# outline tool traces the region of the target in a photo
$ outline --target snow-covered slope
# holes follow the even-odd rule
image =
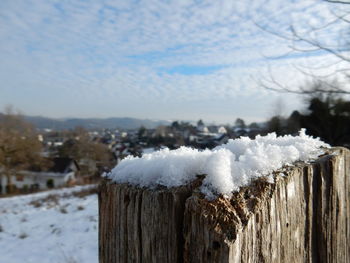
[[[54,263],[81,263],[98,262],[98,203],[96,194],[87,194],[94,186],[75,187],[22,196],[7,198],[0,198],[0,262],[13,263],[38,262],[43,263],[47,262]]]

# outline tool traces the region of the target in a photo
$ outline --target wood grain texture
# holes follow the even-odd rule
[[[191,192],[188,187],[181,187],[170,190],[156,190],[156,191],[141,189],[126,185],[118,185],[105,183],[101,185],[99,197],[99,256],[100,262],[181,262],[184,241],[182,236],[184,210],[186,199],[190,196]]]
[[[231,199],[220,198],[210,201],[204,198],[198,189],[201,184],[200,178],[186,187],[150,190],[104,182],[101,186],[99,197],[99,253],[100,263],[119,262],[191,262],[195,263],[210,262],[350,262],[350,151],[343,148],[335,148],[331,154],[322,157],[313,164],[298,164],[285,172],[286,176],[276,175],[276,184],[270,184],[260,178],[233,195]]]

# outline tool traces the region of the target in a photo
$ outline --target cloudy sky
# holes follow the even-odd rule
[[[118,1],[78,0],[0,0],[0,107],[11,104],[26,114],[54,117],[131,117],[173,120],[195,120],[202,119],[219,123],[233,123],[237,117],[242,117],[248,122],[265,120],[277,111],[277,105],[282,105],[282,113],[287,114],[293,109],[302,107],[301,98],[293,95],[274,93],[263,88],[258,84],[269,72],[282,83],[297,86],[305,82],[305,77],[295,71],[295,65],[317,65],[333,59],[322,52],[282,55],[289,51],[290,43],[260,29],[272,29],[280,33],[287,32],[292,23],[302,31],[307,25],[316,27],[332,19],[329,7],[325,2],[309,0],[251,0],[244,1],[222,0],[123,0]],[[328,41],[338,37],[327,34]]]

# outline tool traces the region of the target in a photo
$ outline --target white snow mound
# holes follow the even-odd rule
[[[228,141],[228,143],[217,147],[212,150],[199,150],[187,147],[181,147],[175,150],[164,149],[138,157],[129,156],[124,159],[106,176],[116,183],[128,183],[135,186],[153,188],[159,185],[170,187],[174,187],[186,184],[196,179],[196,175],[206,175],[201,190],[209,199],[219,194],[226,196],[230,196],[233,192],[246,185],[253,179],[263,176],[270,176],[272,171],[282,168],[285,165],[290,165],[297,161],[311,161],[324,153],[323,148],[329,148],[329,145],[321,141],[305,134],[305,130],[303,128],[297,136],[288,135],[277,137],[275,133],[271,133],[265,136],[258,136],[253,140],[247,137],[242,137],[238,139]],[[268,181],[271,181],[271,176]]]

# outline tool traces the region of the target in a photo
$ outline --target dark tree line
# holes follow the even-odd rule
[[[307,109],[301,112],[295,110],[288,119],[284,119],[278,116],[275,116],[270,119],[267,127],[269,132],[275,132],[279,135],[288,134],[295,134],[302,128],[306,128],[307,134],[317,137],[319,137],[326,142],[333,146],[343,146],[350,147],[350,101],[341,96],[329,93],[319,92],[315,92],[306,99],[307,105]]]

